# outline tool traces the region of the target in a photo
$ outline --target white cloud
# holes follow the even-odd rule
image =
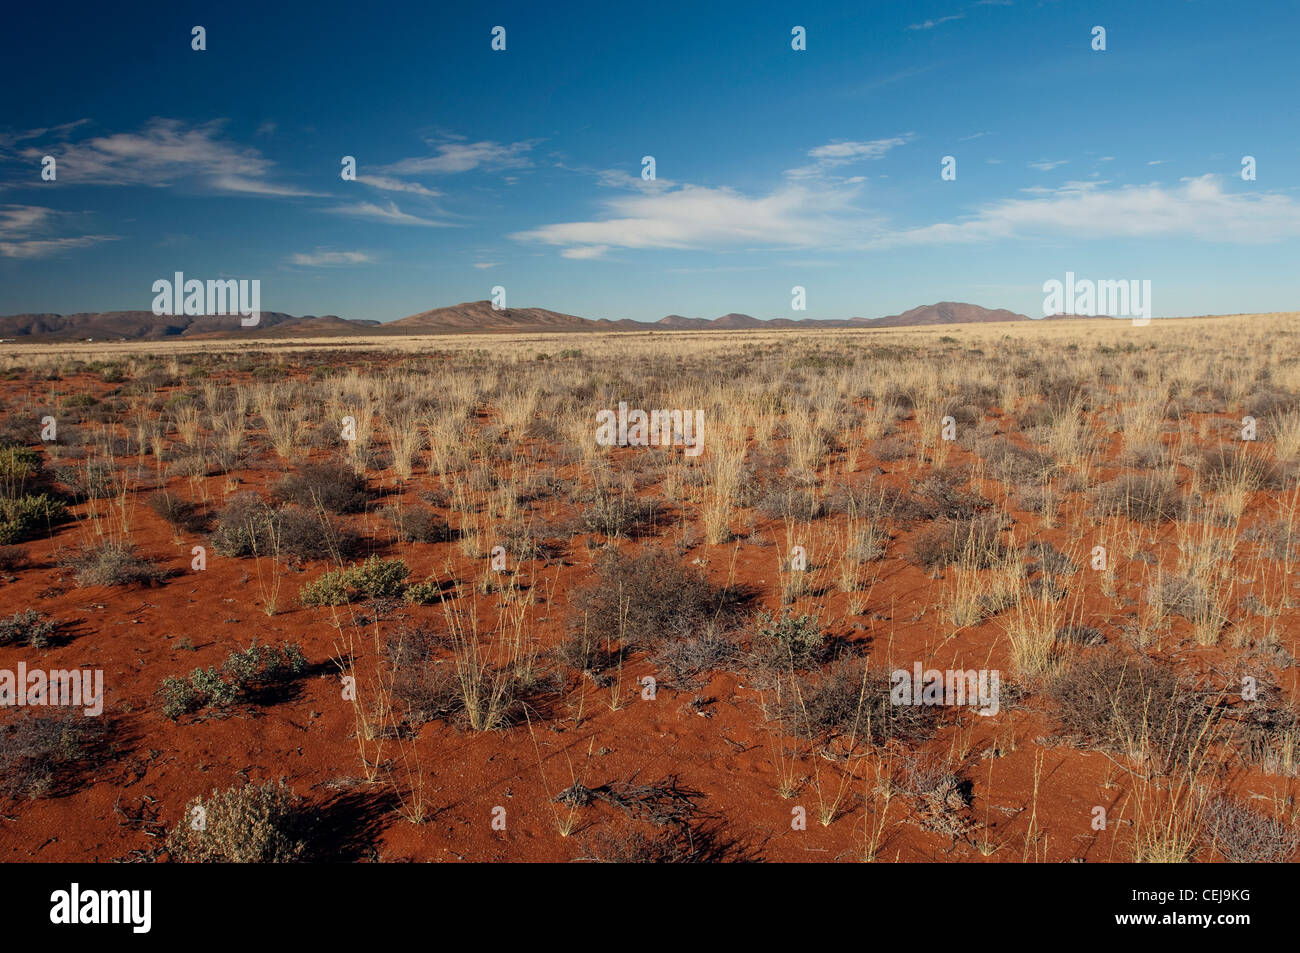
[[[307,267],[318,267],[374,263],[375,259],[370,253],[361,251],[330,251],[319,248],[309,253],[296,253],[290,257],[289,264]]]
[[[935,244],[1046,236],[1086,240],[1147,238],[1180,239],[1242,244],[1257,244],[1300,238],[1300,203],[1287,196],[1274,193],[1227,193],[1216,175],[1184,179],[1176,188],[1156,184],[1104,190],[1089,182],[1085,187],[1064,188],[1031,198],[1006,200],[988,205],[967,221],[941,223],[879,235],[868,244],[872,247]]]
[[[447,223],[419,217],[402,211],[391,201],[384,205],[367,202],[335,207],[327,210],[332,213],[370,220],[388,224],[439,227],[447,226]]]
[[[109,235],[90,235],[55,238],[43,238],[33,237],[33,233],[38,234],[49,230],[55,217],[61,214],[44,207],[20,205],[0,206],[0,257],[25,259],[48,257],[63,251],[90,246],[104,242],[118,240],[119,236]]]
[[[473,265],[476,269],[485,270],[500,266],[498,262],[477,262]]]
[[[988,203],[969,218],[910,227],[893,226],[884,216],[857,206],[862,186],[824,180],[788,181],[767,194],[749,195],[733,189],[683,185],[662,192],[623,195],[603,201],[603,215],[591,220],[554,223],[515,233],[511,238],[559,246],[567,258],[596,258],[613,249],[707,249],[714,250],[814,248],[838,251],[1031,239],[1095,240],[1134,238],[1180,239],[1248,244],[1300,238],[1300,203],[1281,193],[1228,192],[1216,175],[1182,180],[1175,188],[1156,184],[1110,188],[1106,180],[1073,181],[1060,188],[1033,187],[1021,190],[1021,196]]]
[[[676,183],[671,180],[661,178],[643,179],[639,173],[634,175],[620,169],[604,169],[595,171],[599,185],[603,187],[630,189],[644,191],[662,191],[673,187]]]
[[[67,250],[85,247],[99,243],[118,240],[120,236],[106,235],[90,235],[82,236],[43,240],[0,241],[0,257],[26,259],[48,257]]]
[[[909,25],[908,30],[930,30],[946,22],[963,19],[965,14],[957,14],[927,20]]]
[[[1068,163],[1068,160],[1040,160],[1028,163],[1028,167],[1041,171],[1050,171],[1058,167]]]
[[[686,249],[716,246],[744,247],[749,246],[790,247],[813,246],[835,239],[848,240],[860,225],[845,215],[850,201],[858,194],[860,186],[809,187],[801,184],[789,184],[765,196],[750,197],[732,189],[685,185],[668,191],[616,197],[605,202],[608,217],[601,220],[558,223],[513,234],[514,239],[568,246],[568,257],[593,257],[609,247]],[[591,249],[584,254],[574,249]]]
[[[417,183],[409,182],[387,176],[359,175],[357,181],[374,188],[386,191],[409,193],[429,198],[435,198],[444,195],[441,191],[423,186]]]
[[[562,257],[572,259],[594,259],[603,257],[608,250],[608,246],[604,245],[590,245],[567,248],[561,252]]]
[[[51,209],[37,206],[13,205],[0,206],[0,237],[5,237],[22,234],[36,228],[46,225],[53,212]]]
[[[882,159],[893,149],[908,143],[914,137],[909,133],[904,135],[869,141],[847,141],[833,142],[810,149],[806,155],[814,161],[808,165],[786,171],[786,175],[794,180],[821,176],[831,169],[861,161]]]
[[[446,141],[437,144],[433,155],[403,159],[383,167],[381,171],[397,175],[448,174],[460,173],[482,168],[492,169],[525,167],[531,165],[531,161],[526,154],[537,144],[535,140],[517,142],[506,145],[487,140],[478,142]]]
[[[191,127],[175,119],[154,118],[139,131],[94,137],[72,142],[65,135],[80,124],[57,128],[62,141],[24,148],[16,154],[32,162],[47,153],[58,159],[59,183],[164,187],[184,182],[218,192],[279,197],[317,194],[269,180],[275,165],[256,149],[240,146],[221,137],[222,119]]]

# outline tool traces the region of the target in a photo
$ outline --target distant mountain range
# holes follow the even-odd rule
[[[374,321],[350,321],[332,315],[299,317],[279,312],[261,312],[259,326],[253,329],[241,329],[238,316],[211,316],[155,315],[150,311],[111,311],[63,315],[47,313],[0,316],[0,338],[75,339],[111,340],[156,340],[174,338],[220,337],[252,333],[268,334],[292,329],[293,333],[309,335],[360,334],[380,324]]]
[[[720,330],[806,328],[884,328],[1020,321],[1031,320],[1028,316],[1003,309],[991,310],[969,303],[941,302],[881,318],[814,319],[760,318],[734,312],[712,319],[669,315],[655,322],[585,318],[538,308],[493,308],[489,301],[482,300],[433,309],[390,322],[344,319],[333,315],[300,317],[278,312],[263,312],[257,328],[240,328],[237,316],[157,316],[149,311],[93,312],[63,315],[45,313],[0,316],[0,339],[40,339],[149,340],[242,337],[326,337],[356,335],[479,333],[520,333],[590,331]]]

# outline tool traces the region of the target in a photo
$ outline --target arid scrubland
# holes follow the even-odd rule
[[[1156,322],[1062,321],[899,330],[429,337],[242,345],[22,346],[4,358],[0,435],[0,669],[102,668],[107,700],[98,720],[33,705],[3,712],[0,781],[8,859],[1022,860],[1290,860],[1298,846],[1297,561],[1300,551],[1300,323],[1294,314]],[[629,408],[613,443],[597,441],[598,414]],[[208,811],[207,835],[187,825],[195,806]]]

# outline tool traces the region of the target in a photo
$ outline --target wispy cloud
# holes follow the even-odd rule
[[[968,218],[909,227],[894,224],[884,214],[860,206],[862,184],[849,180],[789,178],[768,193],[748,194],[732,189],[684,184],[661,192],[619,196],[603,201],[603,214],[590,220],[554,223],[514,233],[512,239],[559,246],[566,258],[599,258],[612,249],[700,249],[720,251],[792,248],[813,248],[839,251],[1049,238],[1080,241],[1131,238],[1181,239],[1246,244],[1273,242],[1300,237],[1300,202],[1280,193],[1228,192],[1217,175],[1204,175],[1169,187],[1158,184],[1112,188],[1107,180],[1076,180],[1056,188],[1037,186],[1021,190],[1020,196],[987,203]],[[833,160],[872,153],[851,142],[821,155]]]
[[[472,170],[518,168],[530,166],[532,162],[527,153],[539,142],[532,140],[503,144],[492,141],[467,142],[458,140],[446,140],[432,144],[435,150],[431,155],[407,158],[381,167],[381,171],[400,176],[419,175],[442,175],[468,172]]]
[[[54,213],[51,209],[38,206],[16,205],[0,206],[0,237],[22,234],[48,224]]]
[[[352,265],[373,263],[376,259],[371,253],[360,251],[334,251],[318,248],[310,253],[296,253],[289,257],[289,264],[306,267],[324,267]]]
[[[117,240],[120,236],[108,235],[88,235],[57,237],[37,237],[51,230],[56,218],[62,214],[46,207],[21,205],[0,206],[0,257],[23,259],[50,257],[66,251]]]
[[[951,223],[941,223],[879,235],[868,244],[874,247],[972,242],[1048,236],[1076,239],[1183,239],[1240,244],[1261,244],[1300,238],[1300,202],[1278,193],[1233,193],[1225,191],[1219,176],[1211,174],[1182,180],[1175,188],[1156,184],[1109,189],[1099,188],[1100,183],[1080,183],[1029,198],[1006,200],[989,204],[969,219]]]
[[[965,14],[955,14],[928,20],[908,25],[908,30],[930,30],[947,22],[963,19]]]
[[[654,191],[661,191],[671,188],[675,183],[670,180],[661,178],[649,179],[644,179],[638,174],[631,174],[621,169],[602,169],[589,173],[597,176],[598,184],[604,187]]]
[[[276,197],[305,196],[319,194],[271,180],[275,165],[254,148],[241,146],[222,137],[223,119],[192,126],[176,119],[154,118],[140,130],[74,140],[70,134],[83,127],[81,122],[50,130],[56,141],[24,146],[8,153],[34,163],[47,153],[57,159],[58,181],[62,183],[119,186],[167,187],[182,184],[221,193]]]
[[[513,239],[566,246],[565,257],[597,257],[610,247],[634,248],[777,247],[816,246],[837,236],[847,239],[852,224],[843,214],[860,186],[842,185],[814,188],[792,182],[767,195],[749,196],[733,189],[685,185],[667,191],[612,198],[605,203],[606,217],[599,220],[559,223],[515,233]]]
[[[1027,163],[1029,167],[1041,171],[1050,171],[1063,165],[1067,164],[1069,160],[1052,160],[1044,159]]]
[[[120,236],[106,235],[89,235],[83,236],[41,240],[7,241],[0,240],[0,257],[22,259],[50,257],[64,251],[86,247],[100,243],[118,240]]]
[[[331,213],[369,220],[387,224],[435,227],[449,227],[450,223],[424,218],[404,212],[392,201],[382,204],[367,202],[361,202],[350,205],[339,206],[328,209]]]
[[[564,249],[561,253],[561,257],[572,259],[594,259],[603,257],[608,250],[608,246],[604,245],[589,245]]]
[[[807,165],[787,170],[786,175],[793,179],[820,177],[832,169],[861,161],[882,159],[893,149],[906,144],[913,138],[911,132],[900,136],[866,141],[836,141],[813,148],[806,153],[813,162]]]
[[[429,188],[420,184],[387,176],[369,175],[357,175],[357,181],[368,186],[385,191],[408,193],[428,198],[435,198],[440,197],[444,194],[438,189]]]

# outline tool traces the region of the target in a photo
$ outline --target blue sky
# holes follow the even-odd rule
[[[0,312],[149,309],[156,278],[260,278],[263,309],[387,320],[507,289],[507,303],[599,317],[653,320],[669,313],[711,317],[734,310],[762,317],[874,317],[945,299],[1040,314],[1047,279],[1151,279],[1155,315],[1295,309],[1300,288],[1300,6],[1292,2],[1069,2],[751,3],[536,3],[414,4],[404,13],[364,4],[142,4],[110,15],[96,8],[11,6],[0,46]],[[342,156],[356,156],[358,181],[340,179]],[[791,311],[792,286],[807,288],[807,311]],[[42,156],[56,157],[56,181],[40,180]],[[206,27],[207,50],[191,50],[192,26]],[[791,50],[793,26],[807,28],[807,50]],[[940,180],[943,156],[956,157],[956,180]],[[642,156],[655,156],[657,179],[641,179]],[[1257,180],[1242,181],[1244,155],[1256,157]],[[490,49],[495,25],[506,27],[506,51]],[[1106,27],[1106,51],[1091,50],[1095,25]]]

